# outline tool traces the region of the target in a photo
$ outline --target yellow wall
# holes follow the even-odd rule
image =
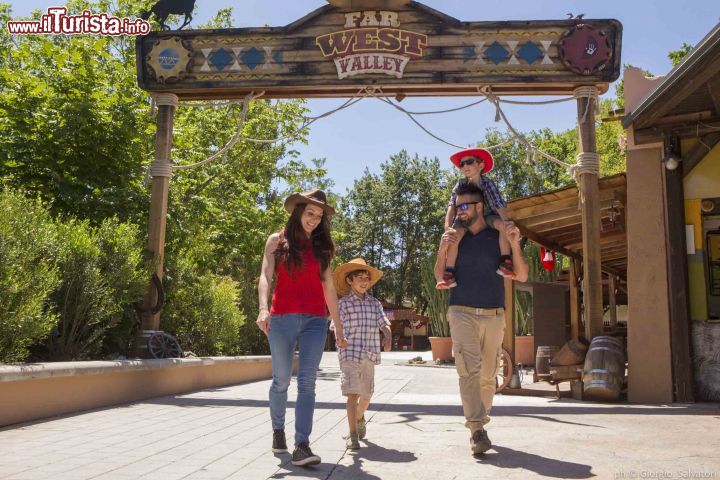
[[[694,226],[694,241],[696,253],[688,255],[689,295],[691,319],[696,320],[704,320],[708,319],[707,302],[707,287],[705,265],[705,251],[700,203],[701,199],[708,198],[720,197],[720,144],[717,144],[704,158],[684,179],[685,213],[685,224]],[[681,148],[683,153],[687,152],[699,141],[693,140],[682,141]]]
[[[688,254],[688,272],[690,315],[692,320],[704,320],[708,319],[706,274],[704,264],[704,256],[702,226],[702,220],[699,199],[685,199],[685,225],[693,225],[694,229],[694,236],[695,254]]]
[[[693,170],[684,178],[685,199],[697,199],[717,197],[720,196],[720,144],[717,144]],[[687,153],[692,146],[697,143],[697,139],[696,140],[683,141],[681,145],[681,153]]]

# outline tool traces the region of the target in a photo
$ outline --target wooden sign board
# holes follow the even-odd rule
[[[267,98],[322,97],[345,97],[355,95],[366,86],[379,87],[384,94],[411,96],[478,95],[478,87],[489,85],[499,95],[571,94],[576,86],[596,85],[602,94],[619,75],[622,25],[616,20],[567,20],[476,22],[462,22],[417,2],[385,9],[360,10],[349,7],[326,5],[286,27],[278,27],[154,32],[136,40],[139,87],[149,91],[175,93],[182,99],[240,98],[253,91],[264,91]]]

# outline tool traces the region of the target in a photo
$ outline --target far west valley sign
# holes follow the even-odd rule
[[[380,87],[387,95],[476,95],[478,86],[490,85],[497,94],[569,94],[578,85],[596,85],[602,93],[619,76],[622,25],[616,20],[569,20],[462,22],[416,1],[394,8],[359,10],[328,5],[285,27],[275,27],[155,32],[137,39],[138,79],[141,88],[154,92],[174,92],[182,99],[239,98],[253,91],[264,91],[267,98],[353,96],[366,86]]]
[[[385,11],[346,12],[344,30],[319,36],[316,41],[324,57],[333,59],[336,65],[339,79],[365,73],[385,73],[401,79],[405,68],[411,58],[421,58],[427,45],[427,35],[400,29],[399,14],[395,12]]]

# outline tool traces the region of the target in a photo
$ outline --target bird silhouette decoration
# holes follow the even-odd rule
[[[171,28],[165,23],[169,16],[173,14],[185,16],[184,22],[177,30],[181,30],[193,20],[192,13],[194,9],[196,0],[160,0],[148,10],[142,13],[141,18],[146,21],[154,14],[162,30],[170,30]]]

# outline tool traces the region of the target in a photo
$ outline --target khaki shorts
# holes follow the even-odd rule
[[[361,362],[351,361],[340,361],[341,377],[341,390],[343,395],[347,396],[351,394],[356,394],[362,397],[370,398],[374,391],[374,370],[375,364],[365,355]]]

